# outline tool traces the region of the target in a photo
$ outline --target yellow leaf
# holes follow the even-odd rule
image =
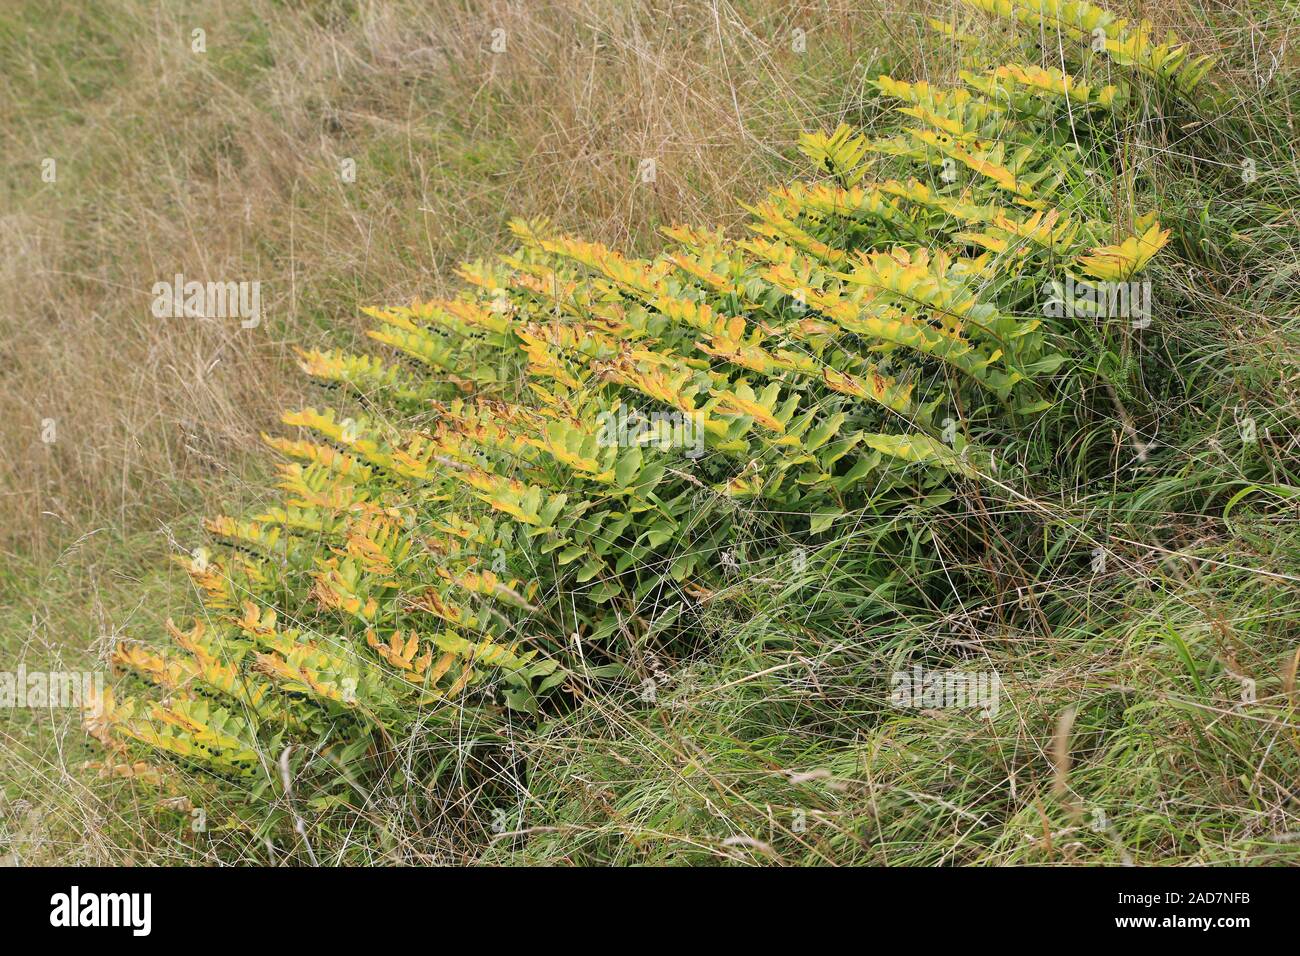
[[[1097,279],[1118,281],[1127,279],[1141,270],[1168,241],[1172,230],[1161,230],[1159,222],[1155,221],[1145,233],[1139,236],[1132,236],[1119,245],[1098,247],[1091,250],[1091,255],[1081,257],[1076,261],[1084,270]]]

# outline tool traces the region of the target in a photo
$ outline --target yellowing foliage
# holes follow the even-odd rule
[[[250,776],[273,764],[287,741],[322,747],[330,768],[347,759],[381,760],[390,734],[419,720],[463,721],[507,707],[534,713],[553,695],[619,671],[621,635],[655,640],[659,604],[719,590],[718,552],[740,524],[741,500],[760,503],[778,538],[812,538],[846,511],[881,512],[987,476],[994,460],[977,442],[982,427],[1002,435],[1051,403],[1047,377],[1067,359],[1068,325],[1046,330],[1028,295],[1071,263],[1098,279],[1129,279],[1169,241],[1157,222],[1116,246],[1100,244],[1116,231],[1103,208],[1082,208],[1062,184],[1083,182],[1081,157],[1044,135],[1046,127],[1125,109],[1119,86],[1093,87],[1058,69],[1013,62],[963,77],[953,89],[882,76],[874,83],[896,127],[878,138],[846,127],[803,135],[798,148],[817,167],[811,180],[779,186],[753,205],[745,237],[685,224],[665,230],[670,246],[649,260],[555,233],[544,221],[511,224],[519,246],[497,261],[463,265],[464,290],[451,298],[367,310],[378,355],[326,349],[298,352],[304,372],[331,389],[332,406],[288,411],[281,421],[298,434],[265,439],[280,455],[280,501],[248,519],[219,516],[205,523],[211,550],[182,558],[203,603],[188,630],[171,625],[169,650],[127,642],[116,649],[113,663],[157,695],[105,696],[87,724],[123,768],[149,753],[225,776]],[[1084,35],[1100,28],[1113,58],[1190,83],[1199,66],[1177,47],[1151,47],[1146,34],[1083,2],[967,0],[988,12]],[[701,502],[723,505],[702,522]]]

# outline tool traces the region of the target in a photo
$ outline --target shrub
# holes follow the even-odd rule
[[[970,0],[974,5],[1066,36],[1078,74],[1021,62],[964,70],[952,89],[880,76],[873,84],[889,135],[873,137],[844,126],[799,140],[819,176],[776,188],[751,207],[747,236],[685,225],[663,230],[670,244],[646,260],[554,232],[546,222],[514,222],[519,248],[497,261],[465,264],[457,298],[366,310],[384,355],[302,351],[302,369],[338,396],[334,407],[296,409],[283,417],[300,437],[266,437],[280,455],[278,503],[247,519],[220,516],[205,522],[212,541],[183,560],[203,603],[189,627],[169,625],[172,647],[123,642],[113,663],[158,691],[144,696],[107,692],[87,719],[116,774],[216,787],[233,781],[254,805],[269,788],[302,789],[324,810],[360,778],[392,773],[413,734],[491,740],[513,721],[562,711],[579,698],[627,691],[648,652],[692,645],[702,607],[726,595],[740,566],[757,555],[799,557],[842,526],[880,522],[880,549],[925,548],[908,530],[915,515],[945,508],[963,487],[1000,487],[1028,429],[1077,392],[1077,369],[1131,334],[1129,326],[1057,307],[1074,282],[1129,282],[1170,238],[1152,213],[1132,217],[1100,199],[1091,184],[1115,164],[1116,130],[1154,97],[1194,95],[1209,63],[1087,4]],[[406,776],[437,776],[437,747],[419,751],[429,768],[399,768]],[[1112,82],[1090,81],[1108,63],[1133,69]],[[1127,369],[1121,363],[1102,371],[1122,392]],[[966,40],[953,26],[934,24],[952,43]]]

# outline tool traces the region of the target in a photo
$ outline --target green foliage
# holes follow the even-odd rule
[[[213,541],[183,560],[204,604],[188,632],[171,626],[173,648],[118,647],[115,663],[161,690],[158,698],[106,694],[88,721],[116,766],[137,767],[141,757],[162,754],[191,771],[288,790],[289,750],[306,754],[293,773],[326,795],[367,775],[393,772],[395,742],[452,727],[482,727],[485,741],[515,719],[562,715],[581,697],[610,692],[647,651],[690,651],[704,615],[727,595],[732,568],[818,544],[840,519],[876,522],[874,549],[917,554],[934,545],[913,523],[918,511],[942,508],[959,490],[1002,485],[1008,456],[1047,409],[1072,395],[1096,334],[1072,318],[1043,315],[1043,289],[1066,276],[1131,279],[1169,239],[1151,215],[1118,222],[1114,207],[1090,197],[1080,137],[1107,163],[1108,132],[1135,107],[1124,86],[1093,87],[1059,71],[1017,64],[965,71],[952,90],[880,77],[874,87],[893,112],[888,136],[870,137],[845,127],[800,141],[822,178],[780,186],[752,206],[747,235],[686,226],[664,230],[671,244],[650,260],[557,234],[544,222],[514,222],[518,248],[496,261],[465,264],[457,297],[368,310],[380,355],[303,351],[302,369],[335,392],[336,407],[296,409],[283,417],[301,436],[266,438],[282,456],[279,502],[244,520],[221,516],[205,523]]]

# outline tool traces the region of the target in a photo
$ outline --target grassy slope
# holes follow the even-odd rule
[[[195,541],[197,513],[239,510],[263,474],[256,438],[301,387],[288,347],[349,339],[356,305],[440,291],[454,262],[499,250],[508,216],[545,214],[580,235],[647,252],[662,222],[728,222],[760,183],[785,178],[794,131],[858,118],[863,71],[941,77],[952,65],[915,55],[911,21],[865,4],[788,13],[778,4],[624,13],[600,3],[512,6],[254,2],[162,6],[122,0],[97,13],[20,3],[0,14],[5,192],[0,327],[0,650],[5,666],[89,667],[110,636],[145,636],[183,604],[184,583],[166,570],[166,555]],[[1294,506],[1259,493],[1222,522],[1223,505],[1244,480],[1297,484],[1294,409],[1300,186],[1290,144],[1298,74],[1290,51],[1261,96],[1255,78],[1285,37],[1286,19],[1255,16],[1257,31],[1202,28],[1194,11],[1169,10],[1166,17],[1203,49],[1222,51],[1240,100],[1212,126],[1133,139],[1132,192],[1178,227],[1183,244],[1157,274],[1155,342],[1140,352],[1146,393],[1117,397],[1143,435],[1161,441],[1142,482],[1133,480],[1131,440],[1118,428],[1059,428],[1046,436],[1090,483],[1081,489],[1035,488],[993,506],[1028,513],[1021,539],[991,541],[985,567],[951,567],[963,593],[903,607],[887,588],[907,557],[873,555],[867,531],[832,534],[801,575],[775,566],[709,618],[703,647],[688,659],[660,661],[659,705],[605,697],[517,741],[530,774],[439,797],[454,813],[429,814],[426,796],[393,787],[346,831],[321,834],[327,852],[348,860],[466,859],[487,843],[486,860],[884,862],[1277,861],[1300,852],[1294,678],[1294,592],[1300,568]],[[232,840],[191,836],[183,818],[157,812],[151,794],[97,781],[77,766],[90,755],[69,714],[0,715],[0,776],[6,788],[0,851],[31,861],[194,859]],[[901,712],[888,706],[889,671],[919,656],[940,667],[978,658],[1003,672],[1008,693],[992,725],[970,711]],[[149,285],[178,271],[197,278],[260,278],[269,316],[262,327],[157,320],[148,313]],[[1089,573],[1085,535],[1109,527],[1114,557],[1107,575]],[[1249,190],[1229,176],[1246,143],[1262,174]],[[1239,406],[1257,419],[1262,442],[1243,446],[1233,416]],[[799,633],[774,626],[777,608],[807,607]],[[1259,704],[1242,709],[1236,673],[1255,676]],[[40,184],[39,160],[58,156],[59,183]],[[655,186],[636,184],[637,163],[657,158]],[[207,29],[208,53],[189,53],[192,27]],[[58,442],[38,441],[43,417],[58,418]],[[341,158],[357,158],[357,183],[338,180]],[[488,52],[490,30],[506,28],[507,53]],[[807,30],[807,53],[789,52],[789,30]],[[943,529],[917,547],[943,554]],[[1028,610],[1016,603],[1019,586],[1035,588]]]

